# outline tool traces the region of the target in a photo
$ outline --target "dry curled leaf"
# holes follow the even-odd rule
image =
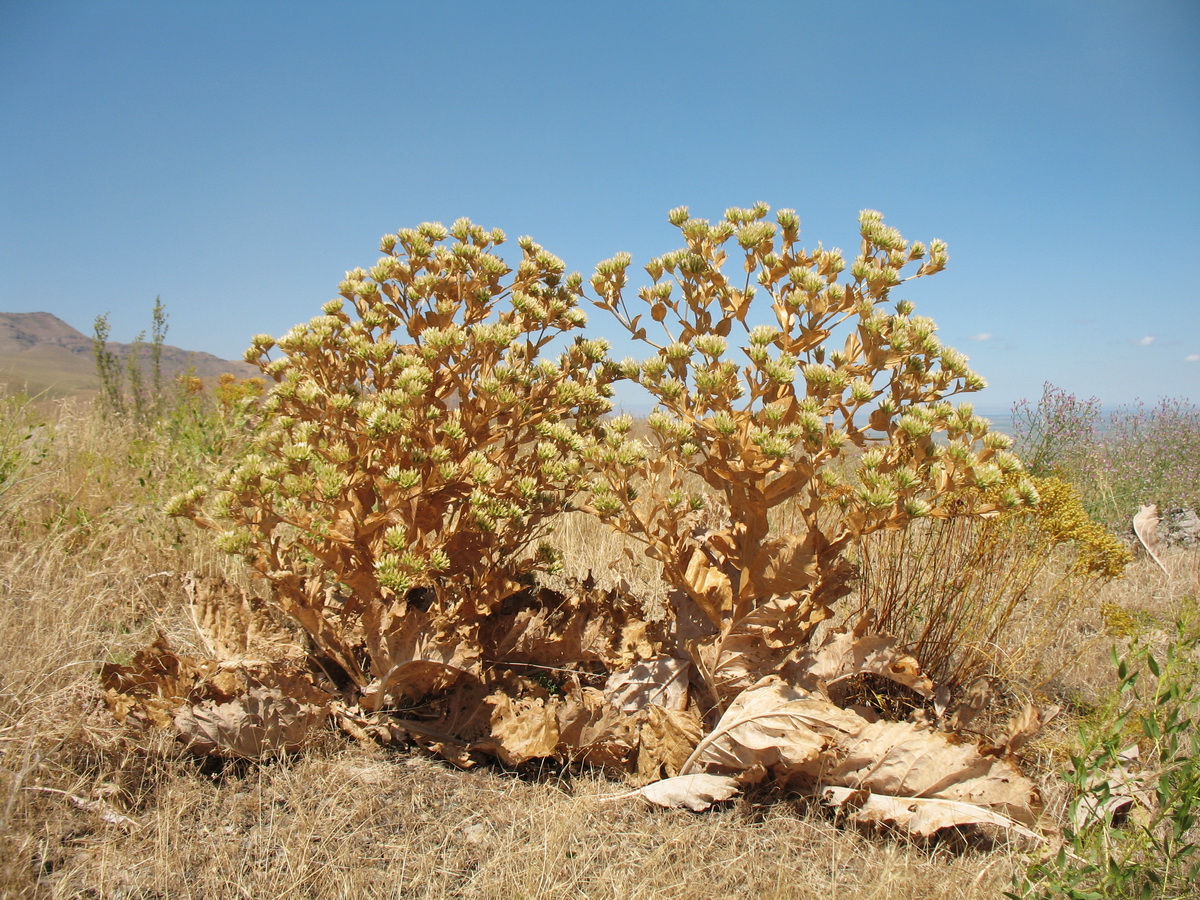
[[[1012,763],[986,754],[978,747],[906,722],[870,722],[851,710],[842,709],[820,697],[771,677],[739,695],[710,734],[706,735],[680,771],[685,774],[701,769],[740,772],[742,780],[756,780],[769,773],[778,778],[803,779],[893,796],[952,800],[982,806],[1029,826],[1035,822],[1041,804],[1035,787]]]
[[[639,713],[637,722],[638,745],[634,778],[636,783],[643,783],[677,775],[701,739],[702,726],[698,716],[693,711],[667,709],[652,704]]]
[[[711,732],[704,737],[681,769],[681,774],[690,774],[696,766],[763,775],[769,770],[780,776],[802,773],[818,774],[827,750],[835,744],[834,733],[854,734],[865,720],[773,677],[739,694]]]
[[[611,674],[605,684],[604,694],[613,705],[626,712],[636,712],[646,708],[652,704],[669,709],[686,709],[688,696],[688,661],[668,656],[663,656],[638,662],[628,669]]]
[[[303,745],[326,718],[331,696],[315,684],[312,677],[292,661],[200,660],[174,652],[161,634],[152,646],[136,654],[129,665],[106,664],[100,673],[109,707],[119,721],[175,730],[177,738],[194,752],[204,755],[252,758],[277,750],[292,751]]]
[[[1157,555],[1158,539],[1157,529],[1160,519],[1156,503],[1140,506],[1138,513],[1133,518],[1133,528],[1136,536],[1149,556],[1164,574],[1170,575]]]
[[[206,702],[185,706],[176,713],[174,720],[180,742],[196,754],[235,758],[255,759],[277,752],[292,752],[304,746],[324,722],[328,714],[327,705],[306,702],[283,688],[258,686],[226,703]]]
[[[699,812],[707,810],[715,803],[729,800],[739,792],[741,786],[735,777],[702,773],[694,773],[660,780],[633,791],[607,798],[610,801],[636,797],[665,808],[684,808]]]
[[[1029,703],[1009,720],[1003,739],[993,745],[992,751],[1004,755],[1010,755],[1016,752],[1045,728],[1061,711],[1062,707],[1057,705],[1040,707],[1033,703]]]
[[[273,620],[269,607],[261,598],[248,595],[244,590],[223,578],[188,572],[183,575],[183,585],[194,623],[213,657],[224,660],[251,657],[271,659],[303,655],[303,651],[288,631]]]
[[[117,721],[164,728],[170,726],[175,711],[191,695],[199,681],[215,671],[217,664],[174,653],[165,636],[160,633],[149,647],[136,653],[129,664],[107,663],[101,667],[100,678],[107,704]]]
[[[959,742],[944,733],[922,729],[909,722],[881,722],[865,723],[858,732],[844,741],[839,749],[841,758],[821,775],[829,783],[900,797],[922,797],[960,801],[989,808],[1026,825],[1035,824],[1040,811],[1040,798],[1034,785],[1009,761],[991,756],[972,743]]]
[[[865,633],[870,619],[865,618],[851,631],[830,631],[818,647],[803,653],[781,673],[784,678],[811,691],[816,691],[838,704],[842,701],[846,684],[853,677],[864,674],[874,674],[909,688],[926,698],[934,696],[934,684],[921,670],[917,659],[900,649],[896,639],[887,635]]]
[[[1044,840],[1041,836],[1006,816],[973,804],[957,801],[917,797],[894,797],[846,787],[830,786],[822,790],[822,799],[825,804],[838,810],[854,821],[862,823],[880,823],[895,827],[917,836],[927,837],[944,828],[981,824],[1000,827],[1014,833],[1040,841]]]
[[[581,688],[564,696],[513,698],[501,690],[490,695],[486,701],[491,710],[490,735],[476,744],[479,748],[495,753],[505,764],[518,765],[531,759],[554,758],[564,761],[579,761],[608,766],[621,766],[631,756],[636,740],[631,720],[608,702],[600,691],[592,688]]]

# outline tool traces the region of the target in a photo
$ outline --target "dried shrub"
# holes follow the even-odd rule
[[[765,204],[750,209],[730,209],[715,225],[680,208],[669,214],[686,244],[646,265],[652,284],[637,291],[643,306],[634,312],[624,297],[629,256],[621,255],[599,265],[592,281],[600,302],[637,340],[655,349],[647,360],[623,366],[657,401],[647,441],[629,438],[630,421],[613,421],[589,458],[597,471],[589,507],[616,528],[643,541],[673,587],[677,648],[693,662],[710,706],[719,710],[758,679],[781,670],[803,647],[849,589],[853,571],[845,556],[855,542],[877,531],[903,529],[915,520],[986,516],[1033,503],[1037,498],[1005,436],[993,433],[968,403],[955,406],[946,398],[984,387],[962,354],[939,343],[933,321],[913,314],[913,303],[903,299],[886,308],[900,284],[941,271],[948,260],[944,243],[910,243],[871,210],[860,215],[861,249],[842,281],[846,263],[840,251],[799,247],[799,217],[782,209],[770,223]],[[772,512],[788,505],[793,526],[783,531]],[[736,280],[722,271],[731,251],[742,264]],[[751,311],[770,305],[773,323],[756,322]],[[658,342],[647,333],[656,325],[663,333]]]
[[[520,240],[523,257],[514,272],[494,250],[505,237],[462,219],[449,229],[430,223],[383,238],[384,255],[370,271],[352,270],[322,314],[276,341],[259,335],[247,355],[275,383],[262,406],[268,421],[251,450],[208,491],[198,490],[177,499],[172,510],[216,531],[219,546],[242,557],[270,584],[271,600],[304,630],[319,653],[355,688],[357,701],[375,710],[401,697],[417,698],[480,670],[484,654],[479,629],[531,572],[554,566],[553,550],[538,542],[548,518],[565,507],[579,473],[575,452],[598,416],[610,409],[605,343],[579,338],[554,360],[540,356],[554,339],[583,325],[581,277],[564,273],[564,263],[527,237]]]
[[[1013,745],[960,747],[929,724],[884,722],[873,711],[849,709],[847,684],[862,676],[883,677],[929,699],[936,691],[916,660],[862,619],[852,628],[816,630],[850,589],[849,548],[867,535],[920,520],[993,515],[1037,500],[1016,459],[967,404],[955,407],[945,398],[984,384],[904,300],[882,311],[907,264],[922,261],[916,277],[944,267],[945,247],[908,244],[874,212],[861,215],[862,249],[843,284],[840,252],[798,248],[798,219],[785,209],[770,224],[762,207],[729,210],[718,225],[672,212],[687,247],[650,262],[653,284],[639,293],[668,339],[654,344],[622,300],[628,257],[602,262],[592,282],[602,307],[656,352],[643,363],[612,364],[604,342],[579,337],[549,361],[550,342],[582,325],[582,279],[528,238],[515,273],[493,250],[504,237],[461,220],[448,230],[433,223],[385,237],[378,265],[351,272],[323,314],[278,340],[259,336],[248,355],[275,384],[261,406],[264,420],[249,451],[212,486],[176,498],[171,511],[216,532],[219,546],[245,560],[268,588],[262,600],[233,589],[193,592],[194,615],[215,655],[266,654],[271,660],[188,661],[163,645],[105,675],[117,714],[170,723],[195,751],[237,757],[295,745],[327,714],[361,739],[416,742],[463,766],[485,753],[513,766],[544,757],[621,768],[635,783],[689,777],[646,793],[695,807],[731,795],[730,786],[769,778],[850,787],[862,817],[904,819],[873,795],[919,795],[946,802],[913,820],[926,833],[949,823],[1035,821],[1039,798],[1008,757]],[[579,582],[560,593],[528,578],[555,566],[555,553],[540,542],[553,519],[576,503],[645,544],[675,592],[665,619],[652,618],[629,592]],[[629,418],[605,420],[614,379],[635,378],[658,400],[647,441],[631,439]],[[722,274],[726,244],[735,237],[744,252],[745,285],[737,287]],[[777,326],[753,323],[751,278],[769,296]],[[303,634],[303,668],[274,623],[280,612]],[[724,359],[733,330],[744,336],[743,363]],[[798,515],[787,530],[775,514],[785,504]],[[937,770],[934,782],[889,774]]]
[[[1089,601],[1110,580],[1120,576],[1132,558],[1128,548],[1102,526],[1090,520],[1074,487],[1058,478],[1033,478],[1040,502],[994,516],[927,520],[904,529],[876,532],[859,544],[860,579],[857,586],[858,604],[849,614],[851,621],[869,613],[880,630],[898,637],[934,681],[953,689],[987,675],[1039,685],[1057,673],[1071,657],[1053,646],[1061,637],[1063,619]]]

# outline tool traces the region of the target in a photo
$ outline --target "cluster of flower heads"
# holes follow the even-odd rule
[[[683,458],[711,484],[742,481],[758,483],[802,470],[808,509],[817,510],[823,498],[836,499],[843,510],[858,509],[864,529],[940,512],[940,499],[966,488],[985,490],[1021,467],[1005,436],[992,432],[969,404],[953,405],[949,396],[981,390],[986,382],[968,367],[966,356],[940,342],[932,319],[914,314],[914,305],[904,298],[891,303],[891,293],[907,280],[937,273],[948,263],[944,242],[909,243],[874,210],[860,214],[861,249],[848,266],[840,249],[799,247],[799,219],[793,210],[779,210],[771,223],[765,203],[746,209],[731,208],[718,223],[692,217],[684,206],[669,214],[686,246],[651,260],[645,268],[653,283],[639,289],[640,306],[624,299],[630,257],[624,253],[600,263],[591,282],[600,302],[635,338],[655,348],[649,359],[621,364],[624,377],[635,378],[658,402],[648,424],[655,441]],[[1036,490],[1018,478],[998,502],[1009,508],[1036,503]],[[624,479],[616,469],[599,478],[606,511],[613,512],[612,487]],[[744,257],[734,276],[722,268],[735,255]],[[796,496],[791,487],[779,496]]]
[[[253,448],[208,491],[202,488],[176,499],[170,509],[219,530],[219,546],[244,556],[265,576],[316,568],[337,584],[384,596],[435,584],[455,591],[455,576],[481,577],[491,567],[507,575],[553,563],[553,556],[534,542],[542,518],[564,507],[579,475],[582,439],[611,408],[612,373],[605,341],[578,337],[553,358],[541,355],[553,339],[586,323],[580,301],[582,278],[564,275],[564,263],[528,238],[521,238],[522,258],[514,270],[494,251],[504,233],[484,230],[463,219],[448,229],[433,223],[383,238],[383,257],[370,270],[351,270],[321,314],[277,339],[256,335],[246,356],[275,383],[262,405],[264,423]]]

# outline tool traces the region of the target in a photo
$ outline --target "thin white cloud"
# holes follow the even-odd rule
[[[1140,346],[1149,346],[1155,342],[1156,337],[1151,335],[1147,335],[1139,339],[1136,343]]]
[[[978,341],[987,341],[992,338],[992,334],[987,332],[981,332],[970,336],[969,340]]]
[[[1200,362],[1200,354],[1188,354],[1184,359],[1185,362]]]

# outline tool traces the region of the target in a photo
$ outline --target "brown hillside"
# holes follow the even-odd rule
[[[93,392],[99,389],[99,380],[96,374],[91,337],[83,334],[54,315],[43,312],[27,313],[0,313],[0,389],[59,397]],[[244,362],[223,360],[209,353],[190,351],[164,344],[161,357],[164,376],[171,378],[186,371],[201,377],[214,377],[226,371],[242,377],[258,374],[258,369]],[[109,341],[108,348],[120,358],[127,359],[132,345]],[[142,347],[143,365],[148,367],[149,347]]]

